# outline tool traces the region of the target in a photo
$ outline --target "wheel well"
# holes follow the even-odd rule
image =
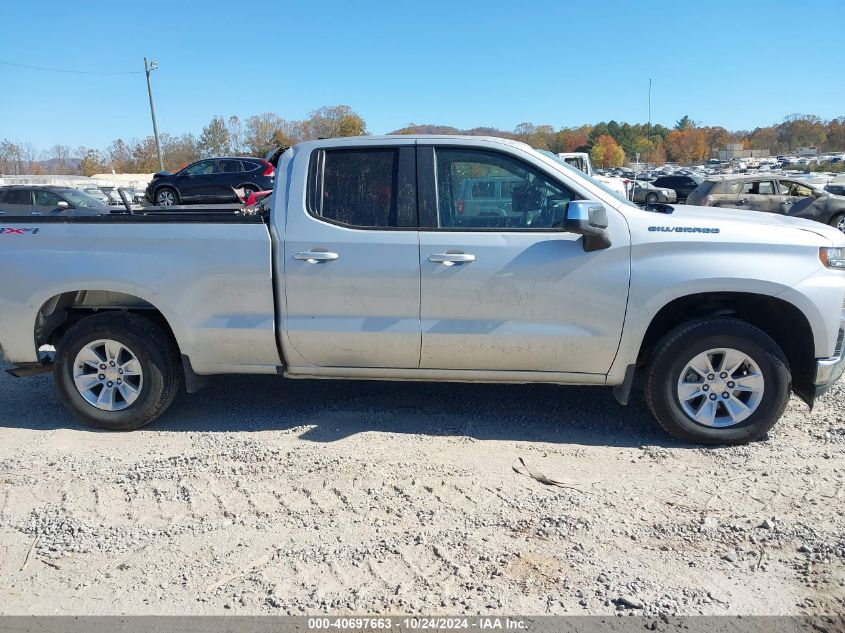
[[[180,195],[179,191],[175,185],[168,183],[163,183],[153,188],[153,198],[155,198],[159,192],[163,189],[170,189],[178,196]]]
[[[36,348],[46,345],[55,345],[70,327],[87,316],[105,311],[118,311],[131,312],[142,316],[159,325],[168,336],[175,351],[179,348],[171,327],[162,313],[154,305],[139,297],[125,293],[97,290],[81,290],[62,293],[52,297],[43,304],[36,317],[34,335]]]
[[[811,390],[815,374],[815,343],[811,327],[805,315],[791,303],[774,297],[749,293],[703,293],[678,298],[663,307],[652,320],[643,339],[637,359],[638,366],[648,363],[654,348],[663,336],[680,324],[697,318],[717,316],[729,316],[748,322],[766,332],[782,349],[789,363],[795,391],[799,393]]]

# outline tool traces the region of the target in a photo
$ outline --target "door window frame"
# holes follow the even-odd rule
[[[493,148],[446,145],[417,145],[417,189],[419,230],[427,232],[480,233],[514,233],[518,234],[537,233],[568,233],[564,227],[529,228],[509,227],[439,227],[438,204],[437,169],[436,156],[437,150],[455,150],[474,151],[489,154],[495,154],[520,164],[528,171],[547,179],[552,184],[571,193],[573,201],[586,199],[582,193],[548,172],[513,155]]]
[[[34,206],[34,199],[33,190],[30,186],[26,188],[16,189],[8,189],[3,199],[4,204],[13,204],[23,206]],[[27,194],[29,198],[29,202],[9,202],[8,197],[13,193],[19,192],[22,191]]]
[[[419,231],[418,187],[417,176],[418,171],[416,154],[412,145],[368,145],[344,146],[340,148],[319,148],[312,151],[309,160],[306,191],[306,210],[309,216],[324,223],[358,231]],[[319,212],[319,205],[322,195],[326,153],[350,151],[371,151],[390,150],[396,153],[397,173],[394,193],[397,207],[396,214],[397,226],[366,226],[350,224],[321,216]],[[408,225],[398,225],[404,218]]]

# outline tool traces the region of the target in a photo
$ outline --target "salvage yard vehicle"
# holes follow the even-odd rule
[[[822,224],[771,214],[669,206],[664,214],[640,208],[573,168],[515,141],[485,137],[391,136],[317,140],[299,144],[282,154],[269,214],[125,214],[92,218],[4,218],[0,238],[0,344],[17,377],[52,369],[64,402],[82,421],[118,431],[139,428],[162,415],[183,383],[193,393],[214,373],[280,374],[285,377],[610,385],[619,403],[627,404],[635,375],[641,374],[648,406],[664,429],[684,441],[734,445],[762,438],[782,415],[792,390],[810,404],[843,373],[843,300],[845,296],[845,235]],[[467,179],[511,178],[509,212],[493,216],[463,216],[458,205]],[[56,347],[53,361],[38,355],[45,344]]]
[[[184,204],[203,203],[238,202],[233,189],[243,189],[247,194],[272,188],[275,171],[274,166],[264,159],[249,157],[223,157],[199,160],[185,167],[174,174],[165,171],[156,173],[148,185],[145,194],[147,200],[160,207]]]
[[[46,185],[12,185],[0,187],[0,216],[37,216],[60,215],[65,217],[101,215],[110,213],[109,206],[100,200],[82,191],[69,187]]]
[[[734,208],[775,213],[822,222],[834,227],[845,233],[845,197],[830,192],[792,178],[758,174],[752,175],[721,177],[708,177],[689,197],[689,203],[712,207]]]
[[[676,193],[678,202],[686,203],[689,194],[701,184],[702,180],[700,177],[689,174],[685,175],[673,175],[663,176],[653,181],[655,187],[673,189]]]
[[[657,187],[652,182],[635,181],[631,186],[631,198],[633,202],[644,204],[652,205],[660,203],[673,203],[677,202],[677,195],[675,191],[671,189]]]

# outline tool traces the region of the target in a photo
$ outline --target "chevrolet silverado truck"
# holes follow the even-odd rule
[[[0,221],[0,345],[14,375],[24,376],[51,369],[64,402],[83,421],[109,430],[138,429],[164,413],[182,387],[193,393],[213,374],[276,374],[289,378],[540,383],[610,386],[620,404],[627,404],[635,377],[640,375],[646,401],[658,422],[681,441],[732,445],[762,438],[780,417],[793,391],[809,404],[842,375],[845,284],[845,235],[820,223],[763,213],[688,207],[642,210],[576,170],[515,141],[484,137],[400,136],[320,140],[298,144],[282,154],[268,213],[7,217]],[[466,214],[460,195],[469,179],[482,188],[490,181],[505,183],[496,204]]]

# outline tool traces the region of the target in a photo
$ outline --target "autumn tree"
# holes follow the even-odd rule
[[[806,115],[795,114],[787,116],[779,128],[779,136],[789,151],[802,147],[818,147],[824,144],[827,139],[824,127],[820,118],[813,115]]]
[[[166,169],[175,172],[200,158],[201,154],[199,142],[197,138],[192,134],[184,134],[178,137],[174,137],[164,134],[161,137],[163,160]]]
[[[622,165],[625,160],[625,152],[612,136],[608,134],[603,134],[598,137],[590,150],[590,157],[593,164],[598,167],[617,167]]]
[[[132,166],[132,153],[130,148],[126,142],[119,138],[112,141],[106,151],[106,156],[112,168],[118,173],[130,173],[133,171]]]
[[[222,116],[215,116],[208,125],[204,127],[199,139],[199,144],[201,155],[205,157],[222,156],[228,153],[230,138],[229,130]]]
[[[227,153],[231,155],[241,155],[243,151],[243,127],[239,118],[237,115],[231,115],[226,123],[226,126],[228,134],[228,144]]]
[[[83,176],[91,176],[95,174],[106,172],[105,159],[100,151],[95,149],[87,149],[82,156],[80,163],[80,170]]]
[[[274,135],[278,132],[282,131],[285,125],[285,121],[281,117],[274,113],[267,112],[259,115],[254,115],[247,118],[244,133],[243,142],[245,150],[251,155],[260,156],[264,156],[268,152],[275,147]]]
[[[328,138],[366,135],[366,126],[362,117],[356,113],[347,105],[338,105],[336,106],[324,106],[312,111],[307,122],[308,137],[313,139],[320,138]]]
[[[131,146],[131,153],[132,157],[127,173],[151,173],[159,171],[160,167],[158,159],[157,147],[153,136],[148,136],[138,140],[133,140]]]
[[[668,134],[663,144],[667,159],[682,164],[687,164],[704,161],[708,155],[707,139],[704,130],[691,127],[683,129],[676,129]]]
[[[591,126],[582,126],[578,128],[561,128],[550,142],[550,150],[556,153],[563,152],[567,152],[584,151],[588,145],[588,138],[591,130]]]

